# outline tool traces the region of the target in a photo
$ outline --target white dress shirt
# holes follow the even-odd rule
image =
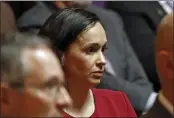
[[[168,13],[168,14],[174,11],[173,1],[174,2],[173,0],[167,0],[165,1],[158,1],[159,3],[166,13]]]

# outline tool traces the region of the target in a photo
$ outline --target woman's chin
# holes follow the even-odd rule
[[[100,78],[96,79],[97,78],[91,78],[90,81],[90,83],[94,86],[98,85],[100,83],[101,79]]]

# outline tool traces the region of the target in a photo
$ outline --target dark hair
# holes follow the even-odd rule
[[[42,35],[49,37],[52,40],[53,44],[53,48],[55,48],[55,51],[61,50],[59,51],[65,51],[68,47],[76,38],[80,33],[87,30],[91,28],[98,22],[100,22],[99,18],[96,15],[96,14],[90,12],[83,9],[77,8],[67,8],[63,9],[59,9],[61,10],[53,14],[48,18],[43,26],[40,30],[39,34]]]
[[[16,88],[23,87],[24,85],[24,80],[28,70],[25,69],[29,67],[24,67],[26,66],[23,62],[22,57],[21,59],[24,49],[26,48],[30,48],[34,49],[44,45],[44,46],[51,47],[49,42],[46,40],[37,36],[25,33],[13,33],[11,34],[10,34],[5,37],[2,38],[4,38],[1,42],[1,54],[0,58],[1,72],[1,81],[7,82],[11,87]]]

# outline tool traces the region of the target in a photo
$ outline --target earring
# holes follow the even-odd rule
[[[60,62],[61,60],[61,64],[63,67],[64,63],[64,54],[63,56],[62,54],[61,58]]]

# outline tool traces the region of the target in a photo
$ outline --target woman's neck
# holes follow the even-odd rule
[[[82,83],[82,81],[77,81],[75,80],[85,79],[83,78],[78,79],[68,78],[67,88],[70,95],[73,101],[73,104],[72,109],[78,112],[79,111],[81,111],[83,107],[86,107],[89,103],[91,99],[91,95],[92,97],[94,96],[90,94],[90,89],[92,87],[88,84],[87,83],[87,82]]]

